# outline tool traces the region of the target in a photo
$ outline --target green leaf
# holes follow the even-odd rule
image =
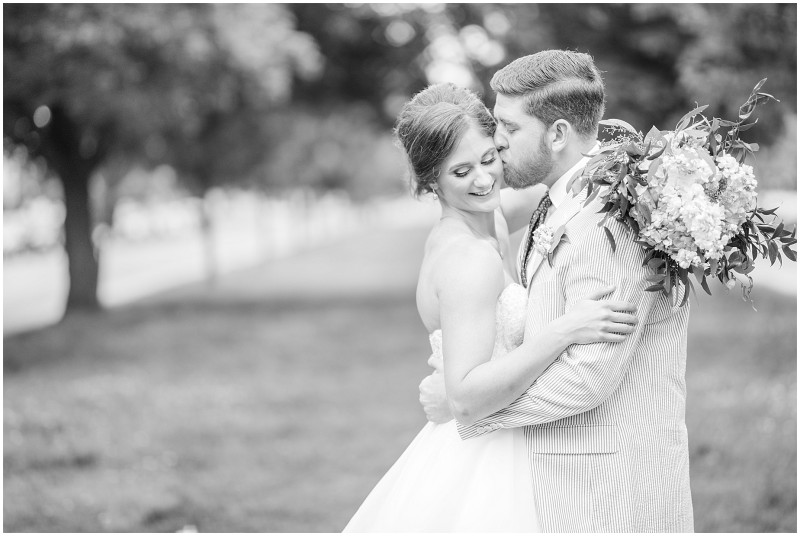
[[[615,206],[613,202],[609,201],[608,200],[598,212],[598,214],[601,213],[607,213],[612,210]]]
[[[628,210],[630,205],[630,203],[629,199],[625,196],[623,191],[620,197],[620,211],[623,216],[628,214]]]
[[[614,239],[613,235],[609,229],[609,228],[604,226],[603,228],[612,248],[612,252],[616,252],[616,243]]]
[[[654,154],[647,157],[648,160],[655,160],[661,156],[665,151],[667,147],[667,145],[663,147],[658,151]]]
[[[651,211],[649,207],[646,203],[640,202],[637,204],[637,208],[643,219],[649,224],[652,220],[652,216]]]
[[[769,210],[765,209],[759,207],[759,208],[756,209],[757,212],[764,215],[772,215],[777,211],[779,207],[775,207]]]
[[[756,98],[754,102],[754,107],[759,105],[764,104],[774,99],[776,102],[781,102],[771,94],[763,93],[759,93]]]
[[[777,253],[778,247],[774,242],[769,242],[768,245],[768,251],[771,264],[771,266],[774,265],[778,252]]]
[[[653,283],[659,283],[665,280],[666,274],[664,273],[657,273],[655,274],[649,275],[645,277],[646,280]]]
[[[784,254],[791,260],[795,262],[796,262],[796,252],[791,249],[788,245],[786,245],[782,247]]]
[[[744,132],[750,129],[754,126],[755,126],[758,121],[758,119],[757,119],[753,122],[748,124],[742,125],[739,126],[738,131],[740,132]]]
[[[708,107],[708,105],[704,105],[698,107],[686,114],[680,119],[676,128],[679,131],[684,129],[688,124],[690,119],[702,112]]]
[[[596,188],[592,189],[590,185],[590,187],[585,204],[588,205],[598,196],[600,192],[600,188]]]
[[[655,284],[646,288],[645,291],[653,292],[658,291],[664,291],[665,287],[661,284]]]
[[[656,271],[660,271],[665,268],[666,264],[665,259],[661,258],[655,258],[648,261],[648,265],[652,270]]]
[[[695,302],[697,302],[697,295],[693,285],[690,280],[688,281],[689,285],[689,289],[694,297],[695,298]]]
[[[571,177],[567,183],[566,190],[569,191],[572,187],[575,182],[576,181],[581,178],[582,172],[584,170],[579,170]]]
[[[751,93],[752,94],[754,94],[758,92],[765,83],[766,82],[768,78],[764,78],[758,82],[754,87]]]
[[[761,231],[765,238],[767,238],[774,232],[775,228],[769,225],[763,224],[765,225],[758,225],[759,230]]]
[[[699,283],[703,282],[702,281],[705,277],[705,273],[704,269],[700,266],[692,266],[691,269],[693,274]]]
[[[645,137],[644,142],[651,144],[655,141],[660,141],[664,139],[664,135],[662,134],[660,130],[653,126]]]
[[[716,156],[717,154],[717,136],[713,134],[713,132],[717,129],[712,129],[712,133],[709,138],[709,148],[712,155],[712,156]],[[715,119],[714,121],[716,122],[719,120]]]
[[[707,282],[707,278],[704,277],[701,282],[701,286],[705,292],[709,295],[713,295],[712,294],[709,287]]]
[[[689,292],[688,288],[691,284],[688,277],[688,271],[682,268],[679,272],[679,276],[680,280],[683,284],[684,297],[679,306],[682,307],[688,302],[689,296]],[[676,298],[677,296],[678,288],[676,285]]]
[[[640,228],[638,223],[634,217],[629,215],[626,220],[626,222],[629,227],[631,231],[633,236],[638,236],[640,232]]]
[[[781,222],[780,223],[773,233],[770,239],[774,239],[779,235],[780,235],[784,228],[784,224],[785,223]]]
[[[628,180],[625,181],[628,192],[630,193],[633,199],[638,199],[638,195],[635,188],[635,181],[632,176],[631,178],[629,175]]]

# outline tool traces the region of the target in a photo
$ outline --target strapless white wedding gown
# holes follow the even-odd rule
[[[468,440],[460,440],[454,420],[444,424],[428,423],[371,492],[343,532],[541,532],[536,517],[528,451],[522,429],[503,429]],[[496,339],[492,359],[501,358],[521,343],[524,332],[528,291],[515,283],[505,287],[498,300],[496,314]],[[441,356],[441,331],[437,330],[429,336],[433,353]]]

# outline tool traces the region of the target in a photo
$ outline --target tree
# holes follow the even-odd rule
[[[759,108],[756,115],[765,123],[747,133],[748,141],[770,142],[782,134],[780,126],[787,112],[797,113],[797,4],[704,4],[693,8],[690,16],[678,5],[670,5],[669,9],[675,18],[681,18],[693,37],[678,59],[680,82],[692,99],[702,104],[710,104],[716,115],[724,117],[736,117],[738,109],[757,82],[766,77],[768,81],[762,90],[776,96],[782,103]]]
[[[97,309],[98,254],[91,238],[92,222],[88,191],[89,178],[104,164],[113,160],[172,163],[182,175],[193,178],[201,189],[222,178],[221,167],[238,173],[251,164],[258,146],[257,129],[236,140],[238,151],[219,151],[220,144],[229,150],[232,137],[254,123],[271,104],[283,102],[289,97],[293,71],[306,76],[318,68],[319,56],[313,40],[294,29],[294,19],[281,5],[5,4],[4,11],[4,136],[28,149],[32,156],[42,157],[63,184],[66,211],[65,232],[70,281],[67,309]]]

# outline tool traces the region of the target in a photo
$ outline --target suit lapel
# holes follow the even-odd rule
[[[586,191],[584,190],[575,195],[569,196],[555,212],[551,215],[545,224],[555,230],[566,224],[576,215],[580,212],[583,202],[586,198]],[[528,265],[527,271],[528,281],[528,289],[534,276],[545,257],[533,248],[531,255],[531,259]]]

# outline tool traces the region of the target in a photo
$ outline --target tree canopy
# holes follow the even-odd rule
[[[225,169],[233,175],[258,162],[252,156],[258,145],[262,117],[271,105],[288,100],[293,76],[313,76],[322,61],[314,41],[308,35],[295,31],[292,15],[278,5],[81,4],[5,4],[4,8],[4,136],[26,147],[32,156],[41,156],[63,183],[67,213],[65,225],[71,280],[68,307],[96,307],[97,262],[91,236],[87,183],[92,173],[112,159],[173,164],[179,172],[205,187]]]
[[[31,157],[41,158],[63,184],[66,209],[65,233],[71,278],[68,307],[96,307],[97,252],[91,239],[92,223],[87,185],[91,175],[102,168],[125,169],[134,164],[170,164],[185,183],[199,193],[216,184],[236,181],[283,186],[294,185],[349,189],[360,196],[379,191],[394,175],[385,169],[398,163],[386,141],[401,104],[427,84],[446,80],[476,89],[493,106],[489,80],[496,70],[515,58],[549,48],[566,48],[592,53],[608,85],[606,117],[618,117],[645,129],[652,125],[667,128],[696,102],[711,105],[715,116],[731,115],[758,79],[769,78],[765,89],[783,102],[763,109],[771,127],[747,131],[762,144],[780,135],[779,121],[789,112],[796,113],[796,4],[191,4],[4,4],[4,146],[24,146]]]

